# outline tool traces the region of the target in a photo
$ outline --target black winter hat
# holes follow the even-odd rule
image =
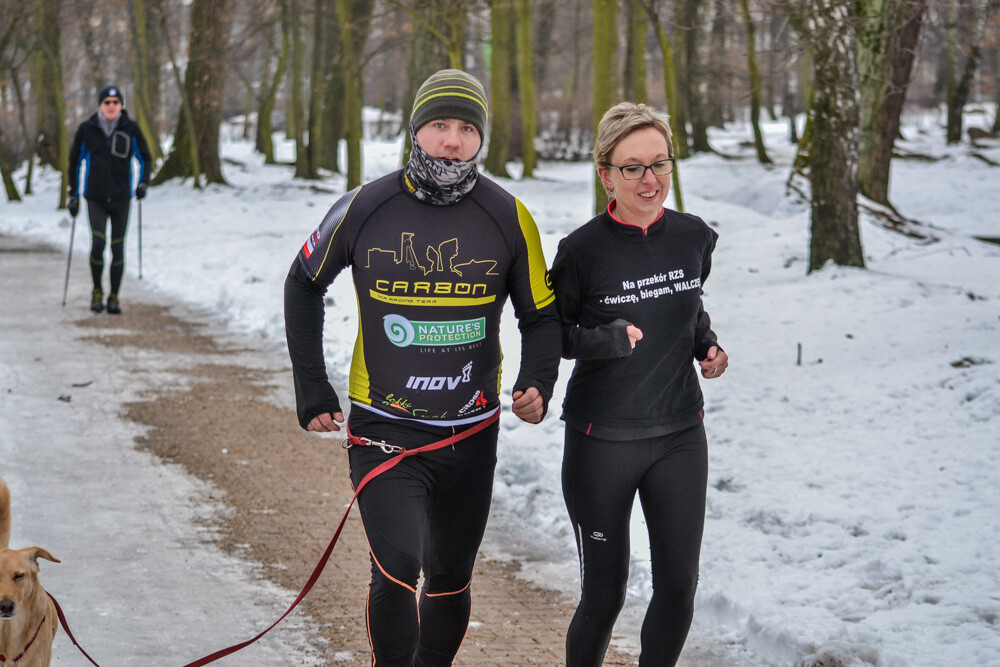
[[[473,76],[463,71],[454,69],[443,69],[430,76],[421,86],[417,92],[411,114],[411,124],[415,132],[427,123],[437,119],[454,118],[470,123],[478,130],[481,138],[485,138],[485,127],[487,122],[488,108],[485,91],[481,83]]]
[[[124,106],[124,97],[122,91],[118,86],[113,84],[106,86],[100,91],[98,103],[100,105],[104,99],[111,97],[117,98]]]

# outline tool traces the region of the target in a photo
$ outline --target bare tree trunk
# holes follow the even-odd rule
[[[36,152],[35,138],[28,129],[28,112],[21,86],[19,73],[16,67],[11,66],[10,73],[12,86],[18,105],[18,116],[23,138],[28,149],[27,166],[24,188],[24,195],[33,195],[33,176]]]
[[[265,164],[275,164],[272,119],[277,97],[288,62],[290,51],[290,41],[288,33],[279,19],[275,27],[269,27],[264,38],[263,70],[265,74],[262,78],[262,83],[257,103],[257,149],[264,154]],[[277,62],[274,69],[273,76],[267,76],[273,56],[274,49],[273,38],[275,28],[281,36],[281,46]]]
[[[705,80],[711,93],[711,104],[707,105],[705,111],[705,120],[709,126],[724,127],[726,121],[733,117],[733,78],[729,71],[729,52],[731,48],[731,40],[729,34],[729,2],[725,0],[713,0],[712,5],[713,19],[711,23],[712,27],[710,36],[711,42],[707,60],[708,64]]]
[[[322,121],[324,141],[326,145],[322,155],[321,166],[335,173],[340,173],[339,141],[344,138],[345,130],[344,107],[343,103],[345,86],[344,78],[345,74],[341,59],[342,46],[340,36],[340,28],[334,3],[334,11],[327,14],[324,20],[328,23],[325,33],[330,41],[329,48],[329,60],[326,64],[328,80],[325,88],[324,111]]]
[[[768,111],[769,116],[772,121],[777,121],[780,117],[777,111],[777,105],[782,104],[784,91],[782,84],[787,84],[790,73],[786,71],[779,73],[779,59],[781,55],[781,48],[786,32],[785,28],[786,24],[773,14],[768,6],[763,6],[764,13],[763,20],[767,27],[766,31],[768,43],[764,45],[766,64],[766,83],[764,87],[766,94],[762,100],[762,104]]]
[[[411,48],[407,68],[408,91],[404,99],[404,126],[409,123],[413,97],[425,78],[443,67],[463,69],[464,42],[464,28],[469,7],[465,0],[415,0],[411,5],[398,0],[386,0],[409,14],[413,21]],[[409,132],[404,135],[403,165],[408,161],[411,147]],[[509,90],[503,94],[509,95]]]
[[[436,38],[445,49],[450,69],[463,69],[463,60],[465,40],[465,25],[470,4],[465,0],[434,0],[420,12],[417,3],[410,5],[400,0],[387,0],[392,4],[409,13],[415,22]]]
[[[958,22],[958,0],[951,0],[949,7],[946,43],[946,90],[947,120],[946,139],[949,144],[961,142],[963,123],[962,113],[968,101],[974,76],[979,64],[987,14],[988,0],[973,0],[974,15],[971,20],[971,38],[967,37],[968,31],[962,30],[963,42],[967,45],[968,53],[960,74],[956,75],[959,33]]]
[[[701,0],[678,0],[675,4],[678,17],[677,41],[682,63],[678,80],[684,106],[685,120],[691,123],[690,150],[696,152],[707,152],[711,150],[707,135],[707,123],[705,119],[705,102],[701,87],[703,83],[701,42],[703,30],[701,23]]]
[[[313,48],[310,83],[308,158],[311,178],[319,178],[319,169],[325,161],[325,156],[330,147],[325,131],[325,122],[327,95],[327,90],[331,82],[331,73],[333,68],[329,65],[335,60],[332,56],[334,41],[328,33],[329,24],[328,14],[336,12],[332,0],[315,0],[313,22]]]
[[[8,201],[21,202],[21,197],[18,192],[16,185],[13,179],[13,171],[3,134],[2,124],[0,124],[0,172]]]
[[[328,142],[328,149],[325,153],[323,166],[335,173],[341,173],[339,145],[341,139],[345,138],[345,111],[343,103],[346,85],[343,66],[339,54],[334,62],[330,84],[327,89],[325,128],[324,134]],[[340,40],[338,36],[338,50]],[[339,26],[337,32],[339,36]]]
[[[197,138],[195,132],[194,114],[191,97],[184,84],[174,52],[164,11],[161,6],[158,17],[162,34],[167,47],[169,59],[176,86],[181,98],[181,111],[177,126],[174,133],[172,153],[182,151],[183,155],[178,153],[177,161],[182,164],[187,160],[195,189],[200,189],[202,172]],[[171,177],[165,169],[161,169],[151,181],[152,185],[157,185]],[[178,176],[182,168],[177,167]]]
[[[77,23],[85,56],[85,66],[90,76],[91,84],[96,92],[108,83],[107,79],[104,48],[106,40],[105,35],[99,32],[89,18],[100,13],[95,6],[97,0],[76,1],[73,8],[83,18]]]
[[[25,195],[31,194],[31,188],[35,150],[35,142],[28,129],[27,114],[20,82],[19,69],[20,65],[28,55],[31,31],[27,17],[31,10],[31,6],[17,5],[7,5],[4,10],[5,16],[10,21],[0,31],[0,76],[3,80],[0,84],[0,106],[6,108],[9,103],[8,95],[12,88],[17,104],[18,122],[27,155],[27,174],[25,186]],[[13,164],[0,126],[0,165],[9,201],[21,201],[13,177]]]
[[[926,0],[874,0],[866,6],[862,30],[859,34],[861,77],[861,127],[858,181],[861,194],[876,202],[891,207],[889,199],[889,176],[894,144],[899,133],[900,119],[917,47]]]
[[[669,123],[673,139],[675,163],[671,177],[676,209],[680,212],[684,212],[684,208],[680,178],[679,149],[677,139],[680,124],[673,114],[673,110],[680,107],[678,89],[671,44],[655,10],[652,0],[638,0],[645,11],[660,45],[663,66],[664,78],[665,97],[669,114]]]
[[[347,189],[353,189],[362,183],[362,95],[360,62],[356,55],[364,48],[366,29],[372,6],[370,0],[336,0],[337,15],[340,28],[341,58],[344,83],[344,105],[345,131],[347,147]]]
[[[283,0],[283,20],[291,38],[291,67],[290,76],[291,98],[286,109],[286,135],[289,131],[296,145],[295,166],[295,178],[313,178],[314,175],[309,163],[306,141],[305,100],[303,87],[305,48],[302,35],[302,0]]]
[[[226,60],[231,16],[231,0],[193,0],[191,7],[191,29],[187,65],[184,80],[182,97],[187,101],[185,112],[180,115],[174,135],[174,143],[170,153],[154,180],[156,185],[172,178],[193,176],[198,188],[200,175],[204,175],[207,182],[225,184],[219,156],[219,133],[222,111],[221,103],[226,70],[218,65]]]
[[[464,69],[464,58],[467,13],[469,8],[467,0],[443,0],[440,17],[444,24],[444,32],[447,36],[446,41],[450,67],[456,69]]]
[[[574,10],[574,18],[571,42],[572,48],[571,70],[569,74],[567,88],[568,96],[572,103],[571,108],[575,108],[580,89],[582,75],[583,51],[582,26],[586,0],[573,0]]]
[[[646,48],[646,38],[648,27],[648,19],[644,10],[634,2],[629,1],[624,4],[627,24],[626,41],[626,59],[623,71],[623,98],[638,103],[648,103],[647,78],[647,72],[645,60]]]
[[[788,180],[789,184],[798,175],[808,179],[812,156],[813,116],[812,111],[815,88],[814,84],[815,72],[812,44],[812,30],[806,19],[809,9],[805,6],[811,0],[779,0],[778,5],[786,10],[791,25],[798,38],[799,64],[797,93],[798,107],[805,110],[806,116],[804,127],[801,136],[797,141],[797,151]],[[794,131],[795,119],[790,119]]]
[[[855,56],[844,58],[843,54],[857,54],[855,6],[853,0],[810,0],[811,41],[814,57],[814,94],[811,114],[813,125],[811,162],[812,214],[809,272],[820,269],[831,259],[836,265],[864,267],[864,260],[858,223],[857,190],[857,174],[859,131],[858,70]]]
[[[593,130],[596,138],[597,129],[603,115],[616,101],[618,86],[618,79],[616,73],[618,68],[617,7],[615,0],[593,0],[594,27],[593,32]],[[610,200],[595,169],[594,178],[595,191],[594,208],[595,214],[601,214],[607,207]]]
[[[1000,43],[993,45],[992,51],[994,80],[993,81],[994,107],[994,119],[991,131],[995,133],[1000,133]]]
[[[536,5],[533,49],[535,56],[535,69],[536,81],[543,85],[549,75],[549,58],[554,49],[562,50],[566,45],[555,44],[552,36],[555,25],[556,9],[558,0],[537,0]]]
[[[769,164],[773,162],[767,154],[760,126],[761,89],[761,81],[756,54],[756,41],[754,25],[749,9],[747,0],[739,0],[740,9],[745,28],[747,43],[747,61],[751,92],[751,121],[758,160],[761,164]]]
[[[492,109],[488,152],[484,161],[484,168],[497,177],[510,178],[506,165],[509,153],[512,107],[510,98],[513,85],[512,66],[515,47],[514,40],[515,11],[512,0],[491,0],[490,5],[491,47],[491,105]]]
[[[521,152],[523,168],[522,178],[532,178],[537,159],[534,142],[537,131],[537,118],[533,64],[532,33],[531,27],[532,17],[530,0],[516,0],[516,11],[517,15],[516,26],[518,87],[520,95],[521,123],[521,135],[522,139]]]
[[[60,46],[62,41],[59,27],[61,0],[35,0],[35,23],[37,43],[32,70],[32,86],[35,96],[37,125],[39,136],[37,151],[41,163],[52,167],[62,174],[58,208],[65,207],[68,191],[68,166],[69,152],[65,113]]]
[[[133,86],[133,101],[130,106],[131,113],[146,138],[154,163],[163,158],[163,152],[160,141],[159,117],[162,58],[162,45],[158,39],[160,32],[155,25],[155,17],[161,10],[162,0],[131,0],[130,20],[134,47]],[[156,5],[156,9],[150,10],[150,5]]]
[[[674,41],[671,45],[671,54],[673,85],[674,95],[672,99],[668,97],[668,108],[672,123],[673,140],[675,155],[678,159],[685,159],[691,156],[691,142],[687,127],[689,119],[686,82],[689,75],[685,58],[686,50],[686,38],[683,30],[679,26],[674,32]],[[657,0],[642,0],[651,21],[655,19],[666,40],[666,29],[656,14]],[[681,4],[674,4],[675,18],[681,11]],[[661,39],[661,51],[663,42]]]

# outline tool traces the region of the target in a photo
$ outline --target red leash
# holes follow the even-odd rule
[[[16,667],[18,663],[29,650],[37,638],[46,619],[44,615],[34,634],[31,639],[17,656],[9,660],[12,667]],[[0,665],[6,665],[9,659],[4,655],[0,653]]]
[[[309,593],[319,578],[326,566],[338,541],[354,503],[361,491],[371,480],[394,467],[405,458],[419,454],[444,448],[482,431],[497,421],[500,415],[499,408],[493,415],[466,430],[439,441],[420,447],[404,450],[379,465],[366,475],[359,484],[330,542],[304,587],[290,606],[275,622],[251,639],[215,652],[188,664],[183,667],[201,667],[234,653],[256,642],[269,632],[288,616]],[[76,640],[69,628],[62,610],[55,598],[49,595],[56,607],[60,622],[70,640],[95,667],[100,667],[84,650]]]

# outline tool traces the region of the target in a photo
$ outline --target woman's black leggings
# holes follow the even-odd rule
[[[567,638],[567,667],[599,667],[602,663],[616,619],[624,603],[630,563],[630,518],[634,497],[638,491],[649,535],[653,591],[641,630],[640,667],[662,667],[676,664],[692,621],[704,521],[707,478],[707,439],[702,423],[687,430],[653,438],[631,441],[608,441],[588,436],[570,427],[566,427],[562,480],[565,500],[576,535],[581,567],[581,600],[570,625]]]
[[[121,199],[102,203],[88,199],[88,212],[92,235],[92,244],[90,256],[90,265],[94,288],[101,289],[104,264],[104,255],[107,239],[106,235],[108,218],[111,223],[111,248],[112,262],[110,268],[110,292],[117,295],[123,278],[125,265],[124,248],[129,217],[130,199]]]
[[[484,533],[491,502],[498,432],[496,424],[449,447],[407,458],[368,483],[357,499],[370,550],[372,576],[366,608],[367,627],[373,652],[373,665],[380,667],[426,667],[451,665],[468,628],[471,605],[471,581],[476,557]],[[350,449],[351,478],[355,489],[368,472],[392,456],[374,446],[355,446]],[[452,429],[434,428],[433,432],[415,431],[390,435],[355,430],[352,422],[352,432],[410,448],[425,445],[452,435]],[[420,573],[424,575],[418,603],[416,594]]]

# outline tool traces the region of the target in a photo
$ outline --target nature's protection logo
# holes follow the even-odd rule
[[[389,341],[400,348],[412,345],[425,346],[447,346],[465,344],[485,339],[485,317],[468,320],[446,321],[439,322],[429,321],[411,321],[404,317],[393,314],[384,317],[384,330]]]

